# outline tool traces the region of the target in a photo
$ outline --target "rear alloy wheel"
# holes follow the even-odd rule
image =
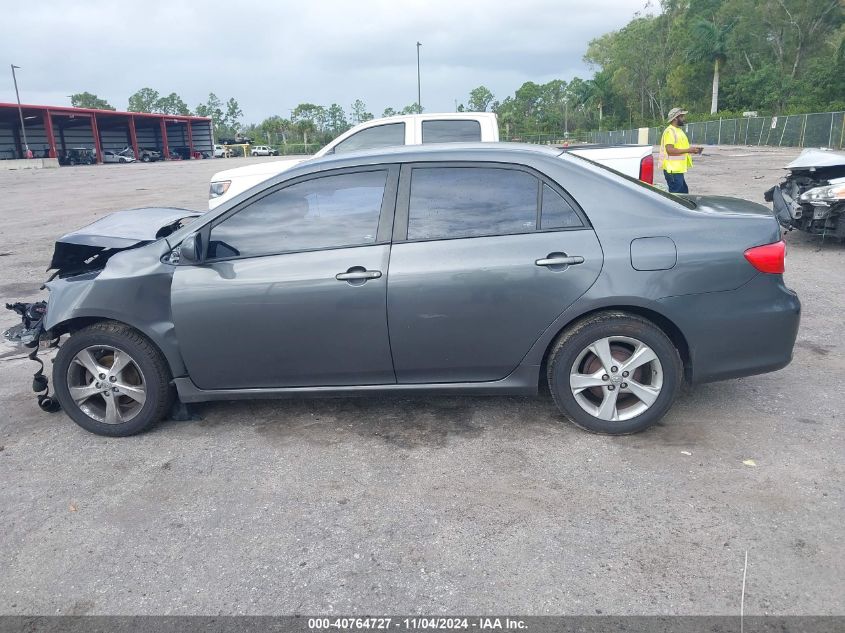
[[[63,408],[72,419],[88,431],[102,435],[115,436],[128,436],[144,431],[161,419],[170,404],[169,370],[159,351],[140,333],[122,324],[104,321],[74,333],[61,347],[54,364],[53,377],[57,396]]]
[[[669,338],[657,327],[645,319],[624,313],[605,313],[589,318],[563,333],[552,351],[548,366],[548,377],[553,397],[560,410],[577,425],[593,432],[611,434],[628,434],[644,430],[661,419],[670,408],[679,389],[683,368],[678,352]]]

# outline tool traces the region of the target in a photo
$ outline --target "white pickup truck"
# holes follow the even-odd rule
[[[494,113],[477,112],[404,115],[371,120],[357,125],[335,139],[316,153],[313,158],[334,154],[391,146],[451,142],[499,142],[498,120]],[[214,208],[246,190],[312,157],[275,160],[222,171],[212,175],[209,194],[209,210]],[[616,146],[572,146],[568,151],[599,163],[624,174],[652,184],[654,168],[651,145],[620,145]]]

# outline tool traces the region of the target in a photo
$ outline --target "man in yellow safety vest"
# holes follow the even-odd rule
[[[668,187],[668,191],[672,193],[689,193],[684,175],[692,165],[691,154],[701,154],[702,147],[691,146],[682,126],[686,123],[685,116],[688,112],[680,108],[672,108],[668,115],[669,125],[661,137],[659,158]]]

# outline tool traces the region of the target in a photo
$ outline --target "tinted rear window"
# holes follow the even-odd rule
[[[385,147],[405,145],[405,124],[401,122],[376,126],[362,130],[354,134],[334,147],[334,153],[341,153]]]
[[[548,229],[579,227],[583,225],[577,213],[568,201],[546,184],[544,184],[542,191],[541,229]]]
[[[437,239],[523,233],[535,230],[536,224],[539,180],[531,174],[516,169],[469,167],[439,167],[435,168],[416,168],[412,171],[408,231],[408,239]]]
[[[430,120],[422,122],[422,143],[473,142],[481,142],[481,127],[479,121],[465,120]]]

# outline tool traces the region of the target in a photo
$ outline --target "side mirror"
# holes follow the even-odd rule
[[[189,264],[196,264],[201,263],[203,257],[202,238],[199,233],[194,233],[186,238],[181,244],[180,249],[180,261]]]

